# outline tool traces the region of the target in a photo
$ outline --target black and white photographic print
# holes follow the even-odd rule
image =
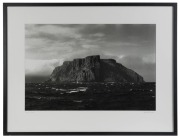
[[[105,110],[144,111],[156,110],[156,24],[25,24],[25,111],[34,110]]]

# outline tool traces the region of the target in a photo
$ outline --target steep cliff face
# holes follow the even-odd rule
[[[85,58],[79,59],[75,59],[72,61],[65,61],[62,65],[55,68],[52,73],[49,80],[51,82],[144,82],[143,77],[142,77],[135,72],[129,69],[128,69],[121,64],[117,63],[116,62],[114,59],[100,59],[100,56],[98,55],[94,55],[96,56],[89,56]]]

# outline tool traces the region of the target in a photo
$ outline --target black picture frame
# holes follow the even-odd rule
[[[4,88],[3,99],[3,134],[6,135],[177,135],[177,3],[3,3],[3,53],[4,51],[3,60],[3,74],[4,74],[3,79],[4,85],[3,83]],[[8,92],[8,41],[8,25],[7,27],[8,21],[8,7],[17,7],[15,6],[24,7],[28,7],[33,6],[31,7],[39,6],[37,7],[60,6],[111,6],[161,6],[168,6],[173,8],[173,37],[173,48],[172,46],[173,52],[173,65],[172,63],[173,69],[173,77],[172,75],[173,81],[173,91],[172,89],[173,95],[173,132],[8,132],[8,117],[7,119],[8,113],[7,105],[8,103],[8,96],[7,98]]]

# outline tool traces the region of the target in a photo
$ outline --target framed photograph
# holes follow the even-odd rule
[[[4,135],[177,135],[177,25],[177,3],[4,3],[4,81]]]

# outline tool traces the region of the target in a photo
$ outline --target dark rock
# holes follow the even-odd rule
[[[96,56],[89,56],[85,58],[79,59],[75,59],[72,61],[65,61],[62,66],[59,66],[54,69],[52,73],[48,82],[144,82],[143,77],[142,77],[138,74],[132,70],[125,67],[122,64],[118,63],[113,59],[100,59],[100,56],[98,55],[94,55]]]

